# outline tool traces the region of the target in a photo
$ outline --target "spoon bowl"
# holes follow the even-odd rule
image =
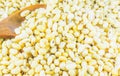
[[[34,11],[35,9],[42,8],[46,8],[46,5],[44,4],[34,4],[36,5],[32,5],[24,8],[18,11],[17,11],[6,18],[4,20],[0,21],[0,38],[6,38],[4,39],[8,38],[12,38],[16,36],[15,32],[14,31],[15,29],[21,25],[21,24],[25,19],[25,18],[20,16],[20,13],[26,10]]]

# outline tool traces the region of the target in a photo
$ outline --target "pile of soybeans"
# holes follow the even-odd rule
[[[28,6],[40,3],[41,4],[45,3],[47,6],[46,8],[42,8],[36,9],[37,10],[30,12],[28,9],[21,13],[21,17],[25,17],[24,23],[23,21],[20,27],[15,29],[16,37],[11,39],[4,39],[0,38],[0,76],[120,76],[120,0],[43,0],[39,3],[39,0],[0,0],[0,21],[16,11]]]

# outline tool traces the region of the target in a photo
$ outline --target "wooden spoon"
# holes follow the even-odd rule
[[[46,8],[46,5],[44,4],[35,4],[37,5],[32,5],[22,9],[23,10],[20,10],[12,14],[0,22],[0,38],[12,38],[16,36],[15,31],[14,33],[15,28],[19,27],[21,24],[21,22],[25,20],[25,18],[20,16],[20,13],[24,11],[24,10],[28,10],[33,11],[38,8]]]

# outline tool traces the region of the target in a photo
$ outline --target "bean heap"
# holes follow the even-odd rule
[[[0,76],[119,76],[120,74],[120,0],[45,0],[41,3],[46,3],[47,6],[46,9],[42,8],[37,9],[31,13],[28,9],[21,13],[21,17],[25,17],[25,21],[22,23],[20,27],[15,29],[16,37],[12,39],[0,39]],[[2,19],[6,17],[12,13],[16,10],[18,10],[26,6],[35,4],[40,3],[36,0],[1,0],[0,3],[0,19]]]

